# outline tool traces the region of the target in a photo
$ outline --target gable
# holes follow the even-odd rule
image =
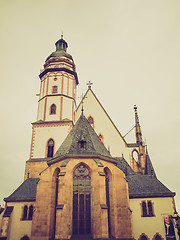
[[[83,100],[81,101],[75,113],[75,120],[76,122],[81,113],[82,105],[82,101],[83,101],[84,114],[88,120],[91,115],[94,120],[93,129],[94,127],[94,129],[98,136],[100,133],[103,137],[103,141],[105,146],[110,152],[113,157],[121,157],[123,153],[125,159],[130,163],[130,159],[129,155],[131,150],[132,152],[132,149],[128,148],[126,141],[123,138],[121,134],[99,101],[91,89],[92,88],[89,88],[84,96]]]

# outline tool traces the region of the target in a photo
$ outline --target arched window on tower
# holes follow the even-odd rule
[[[52,93],[57,93],[58,87],[57,86],[53,86],[52,89]]]
[[[56,105],[54,104],[52,104],[50,108],[50,113],[51,115],[56,114]]]
[[[47,148],[47,157],[53,157],[54,149],[54,143],[53,139],[51,139],[48,141]]]

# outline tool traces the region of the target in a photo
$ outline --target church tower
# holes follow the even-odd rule
[[[78,83],[78,79],[76,71],[74,62],[72,56],[66,52],[68,45],[61,35],[61,39],[56,42],[56,51],[51,54],[45,61],[44,68],[41,72],[39,76],[41,81],[39,98],[38,105],[37,121],[32,124],[32,139],[30,155],[30,159],[39,158],[45,158],[52,157],[57,149],[55,148],[61,144],[60,139],[63,140],[73,125],[74,119],[74,113],[76,106],[76,87]]]
[[[63,39],[62,35],[61,38],[55,43],[56,47],[56,51],[49,55],[45,61],[44,68],[41,72],[39,76],[41,81],[38,105],[37,120],[36,122],[32,123],[32,136],[30,154],[30,160],[26,163],[25,180],[28,176],[32,177],[36,177],[38,171],[43,168],[45,163],[47,159],[53,157],[58,148],[69,132],[72,128],[74,124],[74,114],[76,107],[76,88],[78,84],[78,78],[75,65],[73,59],[71,55],[67,53],[68,43]],[[36,167],[38,163],[39,167]]]

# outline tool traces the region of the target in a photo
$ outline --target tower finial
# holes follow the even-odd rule
[[[136,137],[136,141],[138,145],[142,145],[142,138],[141,127],[140,127],[138,115],[137,111],[137,107],[138,106],[134,105],[135,117],[135,125]]]
[[[61,39],[63,39],[63,30],[61,34]]]

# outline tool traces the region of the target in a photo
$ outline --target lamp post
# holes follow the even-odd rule
[[[171,217],[171,219],[175,220],[175,228],[177,228],[177,230],[179,238],[180,238],[180,216],[179,216],[177,211],[175,210],[173,215],[169,216]]]

